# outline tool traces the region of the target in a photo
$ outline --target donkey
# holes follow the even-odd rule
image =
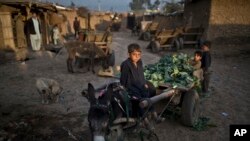
[[[77,40],[73,40],[65,43],[64,44],[67,49],[68,55],[67,63],[67,67],[69,72],[74,73],[73,67],[72,66],[73,60],[76,60],[76,57],[83,58],[85,58],[89,60],[88,71],[89,71],[91,67],[93,73],[95,73],[94,66],[94,60],[97,56],[101,58],[101,57],[105,57],[106,55],[103,50],[98,47],[95,43],[79,41]]]
[[[83,96],[84,96],[89,100],[90,104],[90,108],[88,114],[88,121],[92,136],[92,141],[105,141],[106,136],[108,135],[109,129],[109,123],[113,121],[116,119],[126,116],[126,112],[123,110],[126,109],[124,95],[125,91],[122,87],[118,82],[113,82],[115,83],[108,84],[101,87],[95,90],[95,89],[92,84],[90,84],[89,82],[87,91],[85,90],[82,91]]]

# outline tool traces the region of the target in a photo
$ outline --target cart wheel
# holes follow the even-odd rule
[[[153,41],[150,41],[146,48],[147,49],[152,49],[152,45]]]
[[[151,47],[153,53],[158,53],[160,50],[160,45],[159,41],[153,41],[152,40]]]
[[[180,44],[178,40],[176,39],[175,38],[172,44],[172,48],[174,51],[178,51],[180,48]]]
[[[151,36],[149,32],[144,32],[143,35],[143,40],[148,41],[150,40]]]
[[[179,38],[180,48],[181,49],[185,48],[184,47],[184,42],[183,38]]]
[[[198,93],[194,90],[191,90],[187,92],[184,95],[184,96],[182,104],[182,118],[181,116],[183,124],[187,126],[193,126],[196,121],[197,121],[199,114],[199,97]]]

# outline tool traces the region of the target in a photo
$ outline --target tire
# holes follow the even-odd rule
[[[151,39],[151,36],[149,32],[144,32],[142,36],[143,36],[143,40],[148,41]]]
[[[172,50],[177,51],[180,49],[180,44],[178,40],[176,39],[174,39],[172,43]]]
[[[147,49],[152,49],[152,43],[155,41],[150,41],[146,48]]]
[[[182,105],[182,115],[181,119],[183,124],[186,126],[193,126],[198,119],[199,117],[199,97],[198,93],[194,90],[191,90],[185,93],[184,94]]]
[[[158,53],[160,50],[160,43],[157,41],[152,41],[151,44],[151,49],[153,53]]]
[[[180,48],[181,49],[185,48],[184,47],[184,42],[183,38],[179,38]]]

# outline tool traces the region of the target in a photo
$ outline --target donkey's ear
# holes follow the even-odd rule
[[[88,93],[89,101],[90,103],[94,103],[96,99],[95,96],[95,90],[92,84],[90,83],[88,83]]]

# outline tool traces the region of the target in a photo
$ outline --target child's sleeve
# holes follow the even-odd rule
[[[203,66],[204,68],[203,67],[204,71],[207,71],[211,63],[211,59],[209,54],[207,53],[206,52],[204,59],[204,64]]]
[[[193,66],[195,70],[202,68],[201,67],[201,62],[199,61],[200,62],[196,62]]]
[[[129,68],[127,65],[122,64],[121,66],[121,70],[120,83],[124,86],[126,87],[128,82],[128,78]]]

